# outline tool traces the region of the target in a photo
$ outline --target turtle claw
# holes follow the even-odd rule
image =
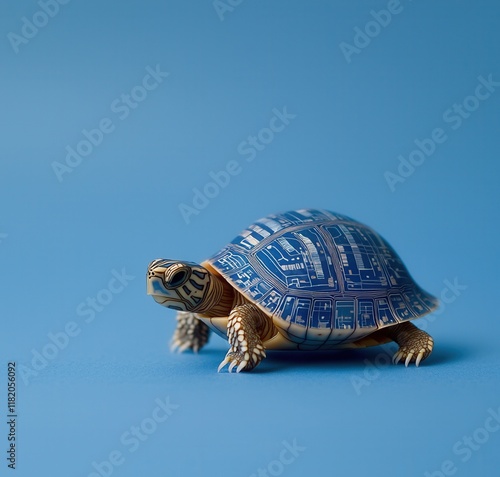
[[[219,373],[229,362],[230,364],[228,370],[231,374],[236,367],[236,373],[240,373],[242,371],[249,371],[258,365],[262,359],[266,356],[263,345],[258,344],[251,353],[248,351],[241,351],[230,349],[225,358],[220,364],[218,368]]]
[[[413,352],[412,350],[407,356],[406,359],[405,363],[405,367],[408,367],[408,365],[411,361],[411,359],[414,353]]]
[[[242,361],[238,366],[236,372],[238,373],[242,371],[246,366],[248,364],[247,361]]]
[[[402,353],[400,353],[399,351],[395,353],[392,360],[393,362],[393,364],[398,364],[402,357]]]
[[[228,371],[230,373],[231,373],[233,369],[237,364],[237,363],[234,359],[229,366]]]
[[[177,341],[172,340],[169,348],[172,353],[177,352],[179,345]]]
[[[424,350],[421,350],[418,355],[415,362],[416,366],[417,367],[418,367],[420,363],[423,358],[424,354]]]
[[[418,367],[422,361],[428,357],[431,353],[433,348],[433,339],[429,335],[425,334],[425,336],[419,335],[419,341],[409,342],[400,347],[393,357],[393,363],[396,364],[400,362],[404,362],[405,366],[408,367],[410,363],[414,363]],[[423,341],[424,337],[426,341]]]
[[[238,373],[242,371],[247,365],[248,361],[244,360],[240,362],[236,359],[231,360],[230,356],[226,356],[225,358],[220,364],[217,371],[220,372],[229,362],[230,364],[228,370],[230,374],[237,365],[236,372]]]
[[[220,363],[218,367],[217,372],[220,372],[230,361],[230,359],[226,356],[224,360]]]
[[[171,343],[170,350],[172,351],[170,352],[181,353],[192,347],[192,343],[188,341],[189,342],[182,342],[178,340],[176,340]],[[193,347],[193,351],[195,351],[194,349]]]

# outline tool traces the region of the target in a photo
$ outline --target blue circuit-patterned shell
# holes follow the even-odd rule
[[[348,217],[324,210],[304,209],[269,216],[258,221],[246,229],[221,251],[209,259],[209,263],[239,291],[273,317],[275,323],[293,342],[317,341],[339,344],[357,340],[380,328],[422,316],[437,307],[437,300],[423,290],[414,282],[400,258],[386,241],[370,228]]]

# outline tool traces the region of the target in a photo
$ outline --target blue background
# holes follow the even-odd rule
[[[490,409],[499,412],[498,226],[500,129],[498,88],[460,123],[444,120],[448,109],[474,94],[480,74],[500,82],[498,1],[404,1],[386,26],[377,29],[370,11],[387,9],[387,1],[244,1],[219,15],[211,1],[147,1],[107,2],[74,0],[64,5],[32,38],[14,48],[8,33],[21,34],[24,16],[31,20],[42,7],[34,1],[3,2],[0,8],[1,105],[0,238],[2,422],[6,412],[6,362],[18,362],[18,476],[96,476],[92,463],[105,461],[114,449],[122,453],[122,464],[106,471],[112,476],[250,476],[260,469],[289,476],[326,475],[422,476],[452,461],[450,475],[493,475],[499,464],[500,432],[482,432]],[[161,257],[200,261],[215,252],[247,225],[269,213],[303,207],[325,208],[349,215],[377,229],[400,254],[417,282],[434,295],[448,297],[439,313],[417,322],[434,336],[434,354],[418,369],[385,364],[396,346],[330,353],[271,353],[253,373],[215,373],[229,345],[215,335],[199,356],[171,354],[167,346],[175,326],[175,313],[157,305],[145,292],[145,270],[150,260]],[[430,137],[435,127],[444,129],[447,139],[391,191],[384,173],[398,173],[399,155],[408,158],[417,141]],[[67,146],[75,148],[84,137],[82,131],[97,128],[102,118],[110,118],[114,127],[77,167],[57,178],[52,163],[64,164]],[[122,120],[110,105],[142,82],[148,65],[171,74]],[[269,125],[275,107],[296,116],[250,161],[237,151],[240,144]],[[134,450],[120,441],[123,433],[149,420],[159,398],[180,406]],[[194,189],[203,190],[211,180],[210,173],[224,170],[230,161],[237,161],[241,171],[186,220],[180,210],[181,204],[193,205]],[[72,321],[80,332],[33,373],[25,374],[36,353],[52,349],[48,333],[59,333]],[[339,45],[353,42],[356,28],[369,27],[373,37],[347,59]],[[82,313],[88,298],[113,299],[87,324]],[[115,270],[131,277],[120,293],[105,292]],[[452,450],[467,435],[482,442],[470,455]],[[290,463],[278,464],[281,452],[294,441],[303,449]],[[2,455],[7,447],[7,426],[2,423],[0,437]],[[451,294],[446,281],[462,286]],[[9,472],[2,457],[2,475]]]

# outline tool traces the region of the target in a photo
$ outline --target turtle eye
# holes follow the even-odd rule
[[[171,288],[176,288],[178,287],[186,281],[188,274],[186,270],[181,270],[177,272],[172,276],[172,277],[167,283],[167,285]]]

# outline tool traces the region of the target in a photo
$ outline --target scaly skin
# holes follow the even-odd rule
[[[387,328],[383,330],[389,338],[396,342],[400,347],[393,357],[393,361],[396,365],[400,361],[405,363],[405,367],[411,363],[415,363],[418,368],[421,361],[425,359],[431,354],[433,347],[433,339],[429,334],[419,329],[410,322],[405,322]]]
[[[238,373],[243,370],[248,371],[256,367],[266,355],[264,347],[262,343],[262,338],[267,334],[269,326],[269,318],[253,304],[246,304],[236,306],[230,313],[227,326],[227,330],[228,340],[231,346],[225,358],[220,364],[218,368],[218,373],[230,362],[228,370],[230,373],[235,366]]]
[[[208,326],[196,317],[196,314],[188,312],[179,312],[177,316],[177,325],[171,344],[171,350],[181,352],[190,349],[196,353],[208,342],[210,331]]]

